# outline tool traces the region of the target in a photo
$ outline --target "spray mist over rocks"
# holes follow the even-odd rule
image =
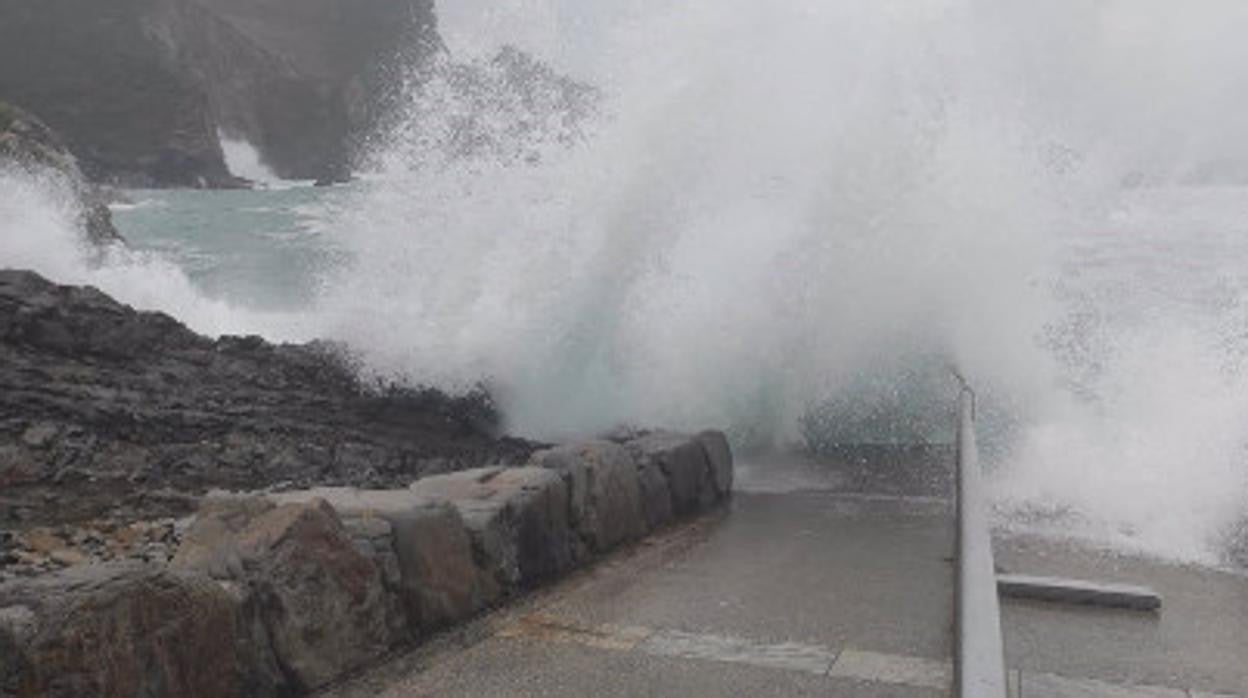
[[[518,433],[551,436],[595,430],[622,422],[725,426],[741,444],[798,444],[813,424],[844,440],[944,438],[954,389],[945,369],[956,365],[980,390],[1003,524],[1058,528],[1180,559],[1224,562],[1231,530],[1248,512],[1248,392],[1243,391],[1245,277],[1229,263],[1244,257],[1248,135],[1235,115],[1246,105],[1248,7],[1210,1],[1194,8],[1159,2],[849,2],[706,0],[639,4],[626,14],[610,3],[552,2],[510,25],[490,24],[491,35],[506,41],[509,25],[524,49],[595,85],[594,108],[570,121],[551,95],[519,98],[507,83],[480,82],[467,96],[445,75],[408,88],[408,113],[379,149],[380,170],[338,224],[354,262],[328,281],[322,303],[327,332],[354,343],[373,370],[453,387],[489,382]],[[471,13],[461,8],[448,36],[474,36]],[[466,137],[492,147],[448,147]]]
[[[315,338],[315,321],[301,314],[269,313],[246,308],[206,296],[177,264],[161,255],[129,248],[122,244],[97,245],[90,243],[81,227],[81,204],[70,187],[58,178],[0,167],[0,268],[33,270],[62,284],[93,285],[122,302],[140,309],[165,312],[187,324],[191,329],[209,336],[263,334],[277,341],[295,341]]]
[[[324,274],[316,303],[295,312],[263,312],[207,296],[170,257],[119,247],[99,253],[82,248],[71,199],[53,183],[0,172],[0,266],[33,269],[61,283],[89,283],[135,307],[166,311],[205,335],[259,333],[275,341],[320,338],[349,342],[371,372],[454,389],[488,383],[518,434],[553,438],[628,423],[727,428],[739,446],[949,439],[956,367],[980,392],[982,438],[1003,526],[1051,530],[1206,565],[1248,560],[1248,371],[1248,121],[1248,7],[1237,0],[1205,0],[1194,6],[1151,0],[744,1],[464,0],[442,14],[449,54],[409,75],[404,108],[377,140],[368,174],[324,207],[321,235],[351,261]],[[512,43],[558,72],[499,49]]]

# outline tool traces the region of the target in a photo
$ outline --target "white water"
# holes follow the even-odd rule
[[[299,328],[351,342],[374,370],[455,387],[488,380],[519,432],[552,436],[630,422],[731,428],[739,442],[797,442],[812,408],[851,438],[898,438],[877,430],[891,421],[904,434],[931,435],[953,393],[944,368],[956,364],[980,390],[1003,525],[1050,528],[1177,559],[1218,562],[1231,529],[1248,513],[1248,398],[1243,325],[1248,273],[1248,188],[1206,186],[1209,172],[1242,170],[1247,158],[1248,6],[1227,0],[1182,5],[1158,0],[1001,0],[576,2],[508,0],[475,5],[464,0],[444,25],[455,56],[475,59],[502,42],[517,42],[603,89],[597,115],[579,127],[497,85],[469,100],[444,80],[413,92],[409,116],[376,153],[380,170],[329,224],[354,261],[328,276],[314,319]],[[199,329],[260,330],[279,335],[290,319],[263,318],[201,298],[178,271],[153,260],[94,270],[43,250],[41,219],[12,225],[0,218],[4,261],[15,253],[64,281],[89,280],[131,302],[170,310]],[[5,184],[0,199],[21,213],[48,207]],[[478,138],[471,156],[460,151],[467,125]],[[510,128],[521,118],[533,127],[521,138]]]
[[[208,335],[233,334],[264,334],[277,339],[312,338],[307,318],[251,310],[208,297],[189,280],[184,270],[160,255],[114,246],[101,252],[87,248],[77,225],[77,205],[64,181],[53,177],[41,177],[0,169],[0,268],[30,269],[62,284],[94,285],[124,303],[146,310],[160,310],[186,322],[192,329]]]
[[[231,175],[248,180],[258,187],[265,188],[279,188],[297,183],[279,178],[264,161],[258,149],[246,139],[229,137],[222,131],[218,135],[227,168]]]
[[[385,145],[383,176],[341,225],[357,262],[333,283],[325,301],[331,330],[365,348],[372,367],[450,385],[489,378],[519,431],[547,435],[601,428],[619,421],[732,427],[739,440],[792,442],[811,405],[829,404],[834,425],[923,419],[904,406],[939,404],[942,366],[957,365],[983,393],[1004,523],[1051,526],[1181,559],[1216,561],[1227,529],[1248,512],[1248,395],[1241,386],[1243,285],[1227,276],[1248,247],[1240,241],[1248,194],[1236,188],[1211,201],[1185,182],[1248,160],[1248,135],[1240,118],[1248,92],[1248,9],[1240,3],[1062,2],[705,0],[649,4],[516,1],[458,7],[447,27],[453,54],[483,56],[481,43],[513,41],[604,87],[605,102],[576,147],[497,147],[471,157],[443,157],[467,110],[488,115],[478,126],[498,144],[522,107],[503,90],[483,111],[439,84],[414,97],[409,126]],[[1211,275],[1225,282],[1212,292],[1197,288]],[[525,115],[558,131],[563,123]]]

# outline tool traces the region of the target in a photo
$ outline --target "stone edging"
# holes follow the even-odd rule
[[[685,516],[710,509],[731,496],[733,459],[723,433],[709,431],[694,435],[658,432],[631,434],[537,452],[524,468],[489,467],[423,478],[404,490],[320,489],[264,495],[219,495],[206,498],[170,565],[109,564],[74,567],[62,573],[0,588],[0,696],[291,696],[313,691],[405,644],[416,641],[532,587],[557,578],[607,552]]]

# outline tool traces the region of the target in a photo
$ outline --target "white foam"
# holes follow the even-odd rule
[[[313,185],[313,180],[287,180],[280,177],[265,163],[261,154],[255,146],[244,138],[231,138],[222,131],[218,133],[227,168],[232,175],[248,180],[260,188],[273,189],[284,189]]]
[[[550,435],[628,422],[730,426],[739,437],[795,439],[809,406],[833,398],[832,421],[887,419],[895,407],[931,399],[939,384],[914,366],[956,364],[980,389],[1006,520],[1021,521],[1040,508],[1070,512],[1067,529],[1123,538],[1164,555],[1209,558],[1226,523],[1246,507],[1241,362],[1248,340],[1224,330],[1233,312],[1212,323],[1192,318],[1188,304],[1158,304],[1133,325],[1132,293],[1190,296],[1189,278],[1223,277],[1228,266],[1183,257],[1203,232],[1195,224],[1179,230],[1179,247],[1138,258],[1097,237],[1118,224],[1124,240],[1170,222],[1123,201],[1123,182],[1171,183],[1199,179],[1213,161],[1248,162],[1244,112],[1248,74],[1248,5],[1212,0],[1199,8],[1154,0],[979,3],[967,0],[813,2],[724,0],[642,3],[626,14],[614,3],[521,0],[491,5],[488,14],[463,3],[448,24],[453,53],[487,56],[479,42],[520,44],[600,83],[606,100],[576,146],[555,146],[562,122],[526,110],[505,88],[466,100],[438,81],[413,97],[407,122],[383,144],[382,170],[338,227],[355,265],[329,284],[325,302],[332,331],[363,348],[374,368],[450,385],[489,379],[521,432]],[[468,156],[446,152],[467,123],[506,146]],[[1196,266],[1167,287],[1139,283],[1170,260]],[[542,127],[523,145],[508,142],[517,114]],[[1231,283],[1207,303],[1242,307],[1243,288]],[[1094,263],[1075,268],[1068,259],[1085,247]]]
[[[169,313],[197,331],[213,336],[224,334],[263,334],[272,338],[293,340],[312,337],[312,319],[296,315],[258,312],[206,297],[178,266],[155,254],[141,252],[117,245],[101,251],[88,248],[77,226],[77,203],[62,181],[0,169],[0,267],[33,270],[58,283],[95,286],[121,301],[142,310],[157,310]]]

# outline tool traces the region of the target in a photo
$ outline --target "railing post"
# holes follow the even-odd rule
[[[999,602],[990,533],[990,523],[975,439],[975,394],[964,384],[959,400],[959,428],[957,442],[957,461],[958,565],[956,599],[957,611],[957,652],[956,671],[958,694],[961,698],[1007,698],[1007,686]]]

